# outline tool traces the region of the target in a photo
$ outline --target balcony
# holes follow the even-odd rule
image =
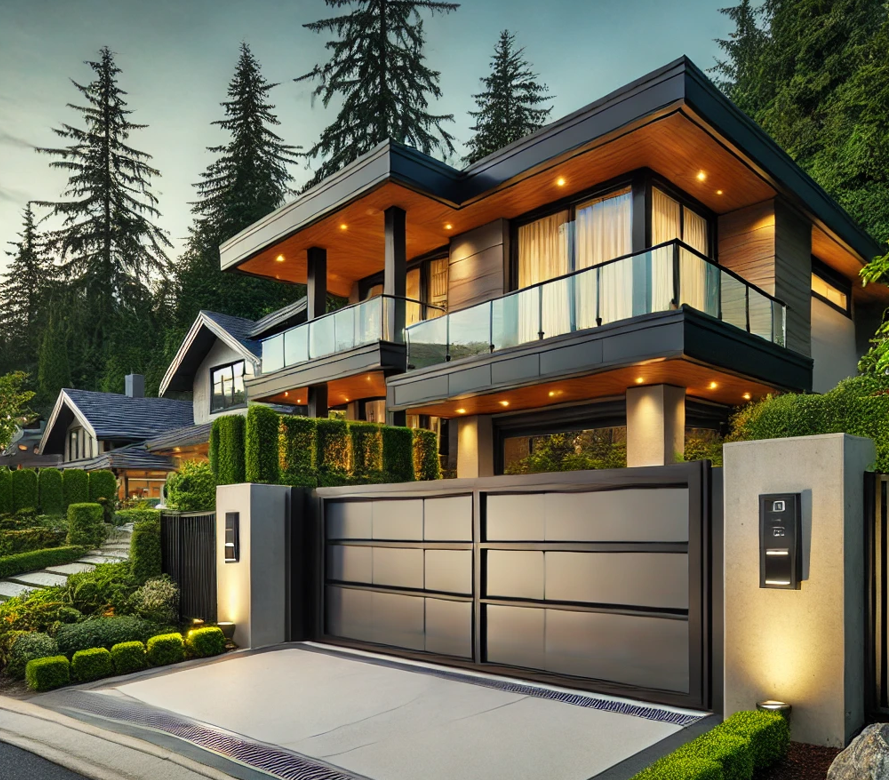
[[[405,329],[409,369],[420,369],[463,358],[492,353],[649,314],[678,309],[683,304],[781,347],[785,345],[786,309],[783,303],[676,239],[640,252],[519,290],[508,295],[433,319],[413,324]]]

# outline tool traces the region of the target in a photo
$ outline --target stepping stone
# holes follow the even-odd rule
[[[33,589],[33,586],[26,585],[7,581],[0,581],[0,595],[4,600],[10,598],[22,595],[24,593]]]
[[[114,563],[121,562],[123,559],[115,557],[102,556],[98,555],[89,555],[77,560],[78,563],[102,564],[107,563]]]
[[[56,574],[45,571],[39,571],[26,574],[18,575],[12,578],[15,582],[21,583],[33,587],[50,587],[64,585],[67,581],[67,575],[61,574]]]
[[[70,563],[70,564],[48,567],[45,571],[64,575],[68,575],[95,570],[95,565],[88,563]]]

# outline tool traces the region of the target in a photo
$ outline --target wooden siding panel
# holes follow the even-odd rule
[[[810,222],[778,199],[775,210],[776,238],[775,264],[776,272],[775,295],[787,305],[787,347],[806,356],[811,356],[811,278],[812,232]]]
[[[508,252],[508,224],[506,220],[499,219],[456,237],[451,241],[449,262],[448,307],[450,311],[461,309],[501,296],[505,290],[504,267]]]
[[[774,200],[769,200],[720,216],[718,224],[718,258],[721,265],[737,273],[751,283],[772,294],[775,288],[775,223]]]

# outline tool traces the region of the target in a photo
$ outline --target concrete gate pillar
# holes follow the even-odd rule
[[[627,465],[631,467],[667,465],[676,462],[676,453],[683,453],[685,446],[685,388],[661,384],[628,388],[626,392],[627,434]]]
[[[458,427],[457,468],[457,478],[472,478],[494,476],[494,441],[492,420],[488,414],[467,417],[461,417],[456,420]]]

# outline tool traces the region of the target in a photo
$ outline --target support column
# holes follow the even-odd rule
[[[405,305],[404,298],[406,294],[406,212],[395,205],[385,210],[384,295],[396,297],[386,299],[384,306],[386,321],[384,340],[400,343],[403,339],[403,331],[405,324]]]
[[[315,418],[326,418],[328,415],[328,393],[327,384],[309,386],[307,399],[308,411],[308,416]]]
[[[311,320],[326,314],[327,280],[327,256],[325,248],[311,247],[307,251],[307,319]]]
[[[479,415],[468,417],[462,417],[452,421],[457,423],[458,431],[457,454],[457,478],[470,478],[494,476],[494,440],[492,420],[491,415]]]
[[[627,423],[627,465],[631,467],[664,465],[676,462],[676,455],[684,452],[685,438],[685,388],[666,385],[652,385],[630,388],[626,391]]]

